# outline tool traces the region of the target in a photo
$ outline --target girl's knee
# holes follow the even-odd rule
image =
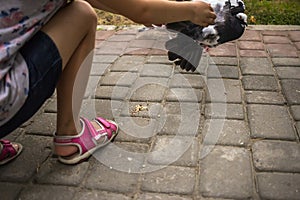
[[[70,6],[72,6],[78,13],[81,17],[86,18],[87,22],[91,23],[96,26],[97,24],[97,15],[94,9],[88,2],[81,0],[76,0],[78,1],[73,1]]]

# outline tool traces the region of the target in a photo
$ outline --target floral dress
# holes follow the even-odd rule
[[[19,52],[20,48],[61,8],[65,1],[63,0],[0,0],[0,126],[4,124],[12,118],[23,105],[29,93],[29,77],[27,65],[21,54]]]

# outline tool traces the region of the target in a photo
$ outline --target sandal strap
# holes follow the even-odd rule
[[[5,159],[11,157],[15,156],[18,152],[17,151],[13,146],[11,142],[7,140],[0,140],[1,147],[0,156],[0,161]]]
[[[77,146],[79,150],[80,155],[88,151],[98,145],[100,139],[104,137],[102,141],[103,145],[107,143],[113,135],[113,128],[109,122],[102,118],[98,117],[99,118],[95,118],[95,122],[100,125],[100,129],[96,130],[91,122],[85,118],[80,118],[80,121],[82,125],[82,130],[78,135],[72,136],[60,136],[54,135],[54,144],[57,145],[67,146],[70,145]]]

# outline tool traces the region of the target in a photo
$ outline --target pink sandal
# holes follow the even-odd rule
[[[62,146],[71,146],[69,145],[78,146],[79,152],[74,154],[70,156],[59,156],[58,159],[61,162],[65,164],[76,164],[89,158],[92,154],[94,152],[98,149],[108,144],[113,141],[116,136],[118,132],[118,127],[116,123],[112,121],[106,120],[99,117],[94,120],[101,128],[97,130],[93,126],[90,121],[84,118],[81,118],[80,121],[82,125],[82,131],[78,135],[72,136],[60,136],[54,135],[54,144]]]
[[[23,146],[20,144],[15,142],[11,142],[7,140],[0,140],[0,165],[3,165],[17,157],[22,151],[23,150]],[[12,145],[16,144],[18,145],[18,149],[17,149]]]

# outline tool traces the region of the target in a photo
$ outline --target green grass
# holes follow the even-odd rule
[[[244,0],[246,7],[246,13],[248,16],[248,23],[251,24],[275,25],[300,25],[300,0]]]

